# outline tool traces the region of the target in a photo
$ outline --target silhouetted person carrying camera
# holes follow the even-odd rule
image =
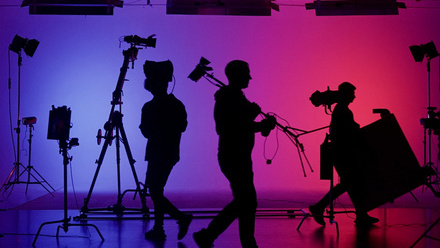
[[[144,65],[144,72],[146,77],[145,84],[145,89],[152,93],[153,99],[145,104],[142,109],[141,123],[139,127],[144,137],[148,139],[146,150],[145,160],[148,161],[148,168],[146,174],[146,180],[145,187],[149,189],[149,192],[154,205],[154,216],[155,222],[153,228],[145,233],[145,238],[154,241],[164,241],[166,237],[163,226],[164,224],[164,213],[166,213],[178,221],[179,228],[178,239],[182,239],[186,234],[193,217],[178,210],[163,194],[165,185],[173,167],[179,160],[181,134],[186,130],[187,124],[187,114],[184,105],[172,94],[167,94],[168,82],[172,81],[173,69],[173,64],[168,60],[160,62],[146,61]]]
[[[225,71],[229,84],[218,90],[215,94],[215,101],[214,115],[216,126],[216,131],[219,136],[218,159],[220,167],[222,172],[228,180],[233,194],[233,201],[226,206],[212,221],[207,228],[195,233],[194,238],[198,246],[202,248],[208,247],[212,247],[214,241],[220,234],[224,232],[233,221],[238,218],[240,239],[243,248],[256,248],[257,244],[254,236],[255,224],[255,217],[257,206],[257,199],[253,179],[253,175],[251,154],[254,144],[255,132],[262,132],[267,136],[271,130],[275,127],[276,120],[273,116],[260,122],[254,122],[255,118],[262,112],[258,105],[247,100],[242,90],[248,87],[251,78],[248,64],[245,61],[233,60],[226,66]]]
[[[349,192],[356,211],[356,218],[355,223],[358,225],[370,225],[379,221],[377,218],[369,216],[364,208],[362,192],[362,188],[367,183],[362,176],[359,160],[365,151],[360,132],[360,125],[354,121],[354,117],[352,112],[349,108],[349,104],[355,99],[355,86],[347,82],[339,84],[338,89],[336,105],[333,111],[330,126],[330,137],[335,168],[342,181],[335,186],[316,204],[308,207],[316,222],[322,225],[325,225],[323,216],[325,208],[334,200],[345,192]],[[358,199],[353,199],[354,196]]]

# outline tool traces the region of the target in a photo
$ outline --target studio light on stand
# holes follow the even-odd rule
[[[15,130],[17,134],[17,149],[15,155],[14,153],[15,159],[14,167],[10,173],[7,179],[0,189],[0,191],[7,190],[11,186],[15,184],[24,183],[30,184],[28,182],[20,182],[19,178],[21,174],[20,173],[20,166],[23,166],[20,161],[20,151],[21,149],[20,144],[21,140],[20,136],[21,114],[21,73],[22,59],[21,52],[24,51],[27,56],[32,58],[40,42],[34,39],[29,39],[18,36],[20,35],[15,35],[12,42],[9,46],[9,51],[11,51],[18,54],[18,79],[17,86],[18,90],[17,107],[18,111],[17,118],[17,126]],[[11,89],[11,75],[9,75],[8,84],[8,88],[10,92]]]
[[[435,167],[431,159],[432,145],[432,134],[438,135],[438,146],[440,150],[440,111],[435,112],[436,108],[431,106],[431,78],[430,74],[431,70],[430,66],[431,60],[439,56],[438,52],[433,41],[424,44],[420,45],[414,45],[409,47],[415,62],[422,62],[425,57],[427,58],[428,86],[428,118],[424,118],[420,119],[420,123],[424,126],[424,168],[429,172],[431,172],[427,184],[428,188],[431,189],[436,197],[440,197],[440,191],[435,189],[433,185],[439,185],[440,181],[439,174],[439,168]],[[440,239],[428,235],[433,228],[440,222],[440,217],[412,244],[411,248],[413,247],[421,240],[425,237],[439,241]]]
[[[433,41],[430,42],[425,44],[419,45],[414,45],[409,47],[413,57],[416,62],[422,62],[425,57],[427,58],[428,85],[428,118],[422,118],[420,121],[425,129],[424,152],[424,166],[429,167],[435,169],[437,177],[436,181],[438,182],[438,168],[433,168],[433,165],[431,158],[431,141],[433,130],[434,134],[438,134],[438,129],[440,129],[435,123],[439,123],[438,117],[436,120],[436,116],[438,116],[438,111],[436,114],[436,107],[431,107],[431,60],[439,56],[438,52]]]
[[[63,168],[64,196],[63,201],[64,199],[64,218],[61,220],[51,221],[42,223],[39,228],[33,241],[32,246],[34,246],[38,238],[43,227],[50,224],[63,223],[57,227],[56,237],[58,241],[60,228],[67,234],[69,227],[75,226],[82,227],[90,227],[94,228],[100,237],[103,243],[104,238],[96,225],[85,223],[71,223],[71,218],[68,214],[68,210],[67,177],[67,168],[71,159],[68,154],[68,150],[75,146],[79,146],[78,138],[70,138],[71,118],[71,110],[65,106],[56,108],[52,105],[52,109],[49,113],[49,119],[47,139],[52,140],[57,140],[59,144],[59,152],[63,157]]]

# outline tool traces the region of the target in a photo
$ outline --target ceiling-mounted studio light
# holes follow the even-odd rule
[[[113,11],[114,7],[123,7],[123,1],[117,0],[23,0],[21,7],[29,6],[29,14],[54,15],[113,15]]]
[[[333,16],[356,15],[398,15],[399,13],[398,9],[401,8],[406,9],[405,3],[400,2],[396,2],[396,0],[317,0],[312,3],[306,3],[305,6],[308,10],[315,8],[316,16]]]
[[[279,11],[279,6],[272,1],[274,0],[167,0],[167,14],[203,15],[226,15],[249,16],[271,16],[271,9]]]

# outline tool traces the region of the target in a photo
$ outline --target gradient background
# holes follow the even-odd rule
[[[286,1],[277,3],[293,3],[298,6],[280,5],[280,12],[272,12],[272,17],[205,16],[166,15],[165,5],[142,6],[143,2],[126,0],[123,8],[115,8],[114,16],[50,16],[28,15],[28,8],[19,8],[21,1],[5,0],[0,5],[1,38],[0,43],[0,95],[0,113],[2,120],[0,124],[1,158],[0,180],[5,180],[13,167],[14,159],[8,113],[8,94],[11,94],[12,126],[16,128],[18,80],[17,54],[10,53],[10,69],[12,88],[8,92],[8,47],[15,35],[40,41],[40,45],[32,59],[23,54],[23,64],[21,72],[21,117],[36,116],[38,120],[35,126],[32,150],[32,165],[58,190],[62,185],[62,160],[56,141],[46,139],[50,108],[66,105],[72,112],[70,136],[79,138],[80,146],[71,148],[73,177],[76,191],[88,191],[96,168],[96,162],[102,147],[96,144],[96,132],[107,121],[111,106],[111,100],[123,60],[122,50],[129,48],[128,44],[118,42],[121,36],[137,34],[142,37],[157,34],[157,47],[140,50],[134,68],[128,70],[122,105],[123,121],[139,177],[143,182],[147,163],[143,161],[146,141],[138,129],[142,105],[152,97],[143,87],[144,76],[142,66],[145,60],[170,60],[174,63],[176,83],[174,93],[187,107],[189,125],[181,144],[181,159],[171,174],[166,192],[217,192],[229,190],[229,186],[217,166],[217,139],[213,118],[214,94],[217,89],[202,78],[197,84],[186,78],[202,56],[210,60],[216,77],[225,82],[224,67],[232,59],[241,59],[249,62],[253,79],[245,94],[252,101],[258,103],[264,112],[274,112],[286,119],[294,129],[310,130],[328,125],[330,118],[322,107],[316,108],[309,101],[310,95],[317,90],[335,89],[343,81],[350,81],[357,87],[356,100],[351,106],[357,121],[362,127],[380,118],[371,112],[373,108],[386,108],[395,114],[418,160],[423,164],[423,129],[418,120],[427,117],[428,85],[426,60],[416,64],[409,50],[409,45],[419,45],[432,41],[440,47],[440,3],[436,1],[405,1],[408,7],[395,16],[368,16],[316,17],[314,11],[305,9],[304,3],[312,1]],[[264,139],[258,134],[253,155],[256,187],[259,192],[325,192],[328,188],[328,182],[319,180],[319,146],[323,141],[326,130],[300,136],[314,173],[305,164],[307,177],[304,176],[296,149],[283,134],[279,133],[279,150],[271,165],[266,165],[264,157]],[[115,150],[114,144],[108,150],[95,187],[96,192],[117,192]],[[432,59],[431,88],[432,106],[439,106],[439,59]],[[122,147],[122,176],[123,188],[134,188],[133,179],[125,153]],[[21,162],[26,166],[28,159],[28,130],[22,125]],[[267,156],[271,158],[276,147],[274,132],[266,143]],[[437,162],[437,136],[434,136],[433,160]],[[162,5],[166,1],[151,1]]]

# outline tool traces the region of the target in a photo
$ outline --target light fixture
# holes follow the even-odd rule
[[[419,45],[414,45],[409,47],[412,54],[416,62],[422,62],[426,54],[426,56],[428,60],[432,59],[438,56],[439,56],[439,54],[437,50],[433,41],[430,42],[425,44]]]
[[[274,0],[167,0],[167,14],[203,15],[226,15],[249,16],[271,16],[271,9],[279,11],[279,6],[272,1]]]
[[[30,40],[26,38],[23,38],[17,35],[16,34],[12,42],[9,46],[9,50],[14,52],[18,54],[22,51],[21,50],[22,48],[25,53],[25,54],[31,57],[33,56],[39,44],[39,41],[32,39]]]
[[[23,0],[21,7],[29,6],[29,14],[56,15],[113,15],[113,11],[114,7],[123,7],[123,1],[117,0]]]
[[[317,0],[312,3],[305,3],[306,10],[315,9],[316,16],[334,16],[357,15],[399,15],[398,9],[401,8],[407,9],[405,3],[400,2],[396,2],[396,0],[327,0]]]

